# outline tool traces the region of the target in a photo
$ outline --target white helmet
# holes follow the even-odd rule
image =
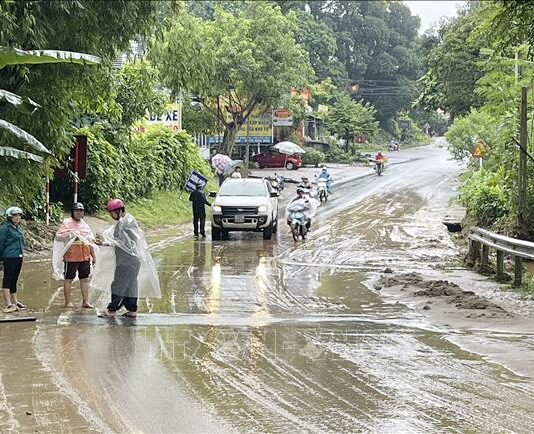
[[[16,207],[11,207],[6,210],[6,214],[7,218],[12,218],[13,216],[17,214],[21,215],[23,214],[23,210],[21,208],[14,206]]]

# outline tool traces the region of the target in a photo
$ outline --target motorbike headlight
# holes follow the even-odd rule
[[[222,211],[222,210],[221,206],[216,205],[212,206],[212,208],[213,212],[217,213],[221,213]]]
[[[263,213],[267,212],[267,207],[265,206],[261,206],[258,208],[258,212]]]

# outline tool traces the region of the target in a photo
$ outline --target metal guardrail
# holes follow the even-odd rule
[[[504,280],[505,276],[504,271],[504,254],[506,253],[513,256],[515,261],[515,271],[514,286],[521,286],[523,271],[523,258],[534,262],[534,243],[528,241],[512,238],[497,234],[482,228],[472,227],[469,236],[470,243],[468,256],[471,262],[475,264],[479,261],[482,268],[489,269],[489,249],[492,248],[496,250],[497,256],[497,269],[496,271],[497,279]]]

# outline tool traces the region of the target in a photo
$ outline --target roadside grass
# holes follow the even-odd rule
[[[165,226],[183,224],[192,221],[192,206],[189,200],[189,193],[184,190],[180,191],[159,191],[149,198],[140,198],[126,204],[126,210],[137,219],[141,226],[148,229]],[[209,191],[217,191],[217,184],[214,178],[208,181],[208,187],[205,189],[207,197]],[[107,212],[102,212],[95,216],[110,222],[113,221]],[[207,201],[211,203],[210,197]]]
[[[522,285],[518,288],[510,286],[510,290],[514,292],[519,293],[523,298],[528,299],[534,299],[534,274],[526,270],[523,275]]]

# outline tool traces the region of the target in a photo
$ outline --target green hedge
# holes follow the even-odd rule
[[[313,148],[305,148],[306,152],[303,156],[303,163],[306,165],[312,165],[316,167],[318,167],[320,163],[326,162],[325,161],[325,154],[322,152]]]
[[[209,177],[211,173],[210,167],[201,157],[191,137],[185,132],[175,133],[165,127],[153,127],[143,134],[134,135],[130,138],[117,139],[113,136],[108,137],[101,125],[82,129],[79,133],[88,135],[88,177],[80,182],[80,199],[91,212],[103,209],[110,198],[119,197],[127,201],[143,198],[149,198],[156,192],[182,189],[192,170],[198,171]],[[63,203],[71,203],[68,198]],[[120,142],[113,145],[112,141]]]

